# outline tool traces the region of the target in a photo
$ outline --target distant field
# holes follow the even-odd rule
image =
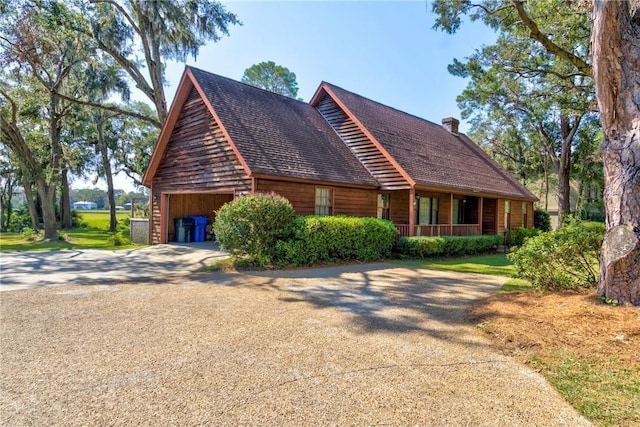
[[[20,233],[0,233],[0,252],[40,250],[75,249],[122,249],[140,245],[122,244],[115,244],[113,233],[108,232],[110,217],[109,211],[105,210],[78,211],[80,219],[81,227],[69,230],[59,230],[59,234],[64,239],[57,241],[31,241],[24,235]],[[117,211],[118,235],[128,241],[130,233],[127,219],[131,216],[129,211]]]
[[[80,217],[82,222],[87,224],[87,227],[96,229],[107,230],[109,229],[110,214],[108,210],[78,210]],[[130,211],[116,211],[116,216],[119,222],[125,219],[130,217]]]

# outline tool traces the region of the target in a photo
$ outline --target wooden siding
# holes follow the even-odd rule
[[[152,179],[151,230],[152,243],[161,242],[161,225],[160,202],[162,193],[225,192],[251,192],[251,181],[222,132],[195,89],[192,89],[180,113],[162,158]],[[167,227],[174,227],[168,223]]]
[[[195,191],[214,190],[222,188],[234,188],[238,191],[251,191],[251,182],[220,128],[212,117],[202,99],[189,99],[184,105],[157,171],[153,179],[153,186],[156,191]]]
[[[523,226],[522,209],[522,202],[518,201],[514,201],[510,201],[511,207],[511,230]]]
[[[400,173],[384,155],[380,151],[358,126],[330,97],[325,95],[317,106],[318,110],[358,159],[375,179],[380,183],[383,190],[408,189],[409,185],[405,179]]]
[[[283,181],[257,179],[255,192],[268,193],[272,192],[280,195],[288,199],[293,206],[297,215],[310,215],[315,213],[315,186],[311,184],[306,184]]]
[[[527,223],[526,227],[531,228],[535,227],[534,226],[534,206],[533,202],[527,202]]]
[[[484,198],[483,205],[483,213],[482,230],[483,234],[490,235],[498,234],[496,228],[497,203],[497,199]]]
[[[377,215],[377,190],[371,190],[359,189],[340,187],[332,187],[329,185],[323,185],[320,187],[333,188],[333,215],[363,216],[374,217]],[[315,214],[315,190],[318,185],[303,183],[262,179],[258,179],[256,185],[256,192],[273,192],[287,198],[290,201],[298,215],[308,215]]]
[[[390,220],[397,224],[409,224],[409,191],[396,191],[394,192],[389,192],[390,196]]]

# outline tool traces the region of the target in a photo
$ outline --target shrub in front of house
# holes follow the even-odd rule
[[[347,260],[370,261],[390,257],[398,231],[390,221],[372,218],[340,216],[303,216],[296,219],[295,232],[290,239],[282,240],[277,243],[277,250],[276,263],[280,266],[296,266]]]
[[[522,246],[527,239],[537,236],[541,232],[536,228],[529,228],[520,227],[510,230],[507,236],[507,245],[511,247],[518,247]]]
[[[540,208],[536,207],[534,210],[534,228],[546,232],[551,230],[551,226],[550,217],[549,213],[544,210]]]
[[[436,257],[457,256],[471,255],[493,251],[503,242],[503,237],[496,235],[483,235],[481,236],[451,236],[429,237],[403,237],[398,240],[396,247],[396,251],[400,257],[405,257],[430,258]]]
[[[289,239],[294,231],[296,215],[292,206],[286,198],[275,194],[255,194],[242,196],[224,205],[216,212],[216,220],[213,227],[222,248],[231,254],[246,256],[259,265],[270,264],[274,259],[276,245],[278,241]]]
[[[605,234],[605,225],[597,222],[576,222],[564,226],[555,232],[551,231],[542,233],[525,241],[523,245],[508,255],[510,260],[515,264],[517,277],[523,278],[530,281],[535,287],[548,289],[595,287],[597,283],[599,272],[599,260],[602,242]]]

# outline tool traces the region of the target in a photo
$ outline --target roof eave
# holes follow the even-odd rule
[[[315,179],[294,177],[281,175],[277,175],[265,173],[253,173],[250,177],[260,179],[267,179],[279,181],[284,181],[304,183],[319,185],[325,185],[355,188],[369,189],[373,190],[381,188],[378,184],[372,184],[348,182],[344,182],[328,180]]]
[[[450,186],[442,186],[426,183],[422,183],[418,182],[415,187],[418,190],[440,192],[449,192],[454,194],[467,195],[471,195],[479,197],[500,198],[508,198],[514,200],[523,200],[535,202],[539,200],[539,198],[531,193],[528,195],[509,193],[502,193],[486,191],[476,189]]]
[[[151,158],[142,180],[143,185],[150,187],[167,145],[171,136],[173,129],[182,109],[182,107],[188,96],[193,85],[193,78],[190,74],[189,69],[185,68],[168,114],[163,125]]]

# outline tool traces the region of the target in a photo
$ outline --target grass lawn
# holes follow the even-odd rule
[[[121,249],[138,246],[128,244],[129,232],[129,226],[125,224],[125,220],[129,218],[129,212],[123,211],[117,212],[118,228],[120,235],[126,239],[125,245],[114,245],[113,233],[108,232],[110,218],[108,211],[83,211],[79,213],[82,227],[69,230],[59,230],[59,235],[64,239],[56,241],[29,240],[26,236],[20,233],[0,233],[0,252],[26,251],[37,250],[82,249]]]
[[[470,273],[493,275],[509,277],[513,276],[515,272],[515,268],[505,254],[501,253],[482,255],[448,259],[425,259],[397,261],[399,264],[422,268]]]

